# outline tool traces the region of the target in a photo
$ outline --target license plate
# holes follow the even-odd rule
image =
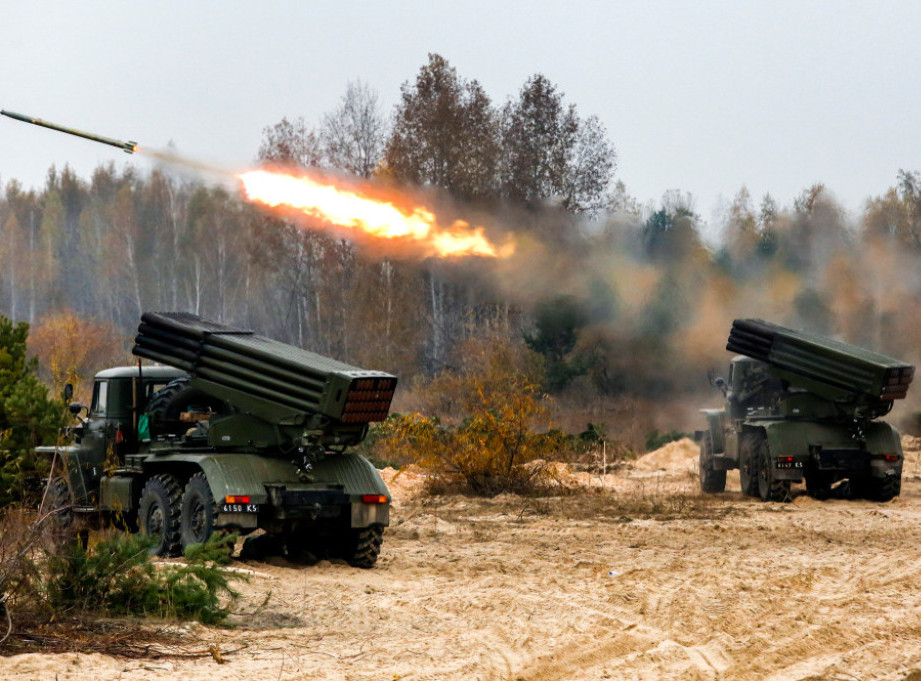
[[[260,509],[258,504],[226,504],[226,503],[221,506],[221,513],[258,513]]]
[[[778,461],[780,462],[776,462],[775,467],[779,469],[801,469],[804,467],[804,463],[802,461],[786,462]]]

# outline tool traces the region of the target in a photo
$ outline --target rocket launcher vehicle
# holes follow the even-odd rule
[[[232,404],[236,408],[272,423],[310,428],[340,430],[386,419],[398,379],[389,373],[362,369],[244,330],[205,320],[189,313],[144,313],[132,351],[134,355],[179,368],[189,373],[193,385]]]
[[[914,375],[914,367],[896,359],[816,334],[793,330],[758,319],[738,319],[733,322],[726,349],[766,363],[774,375],[790,384],[843,406],[870,407],[872,411],[885,413],[892,405],[893,400],[905,397]]]

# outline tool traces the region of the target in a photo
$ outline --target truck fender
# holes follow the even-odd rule
[[[725,452],[725,421],[726,413],[724,409],[707,409],[701,411],[706,416],[711,437],[712,451],[716,454]]]
[[[215,500],[219,503],[228,495],[249,496],[253,504],[265,504],[269,499],[265,484],[287,484],[293,487],[305,485],[305,481],[300,478],[298,469],[288,460],[243,453],[194,454],[173,453],[168,455],[158,455],[149,463],[156,463],[158,468],[171,463],[191,464],[201,469],[205,475]],[[355,501],[364,495],[386,495],[390,499],[388,490],[376,468],[366,458],[354,453],[329,454],[314,464],[308,484],[338,486]]]

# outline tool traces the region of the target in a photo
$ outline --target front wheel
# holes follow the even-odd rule
[[[181,501],[180,526],[182,548],[185,549],[192,544],[205,543],[215,530],[216,505],[208,482],[203,472],[199,472],[192,476],[186,486]]]
[[[58,476],[51,480],[48,487],[46,504],[48,513],[52,515],[55,528],[62,533],[72,530],[74,526],[73,497],[69,486],[65,478]]]
[[[168,474],[159,474],[149,478],[142,491],[139,504],[139,523],[141,533],[153,539],[154,542],[150,549],[151,555],[168,556],[179,556],[181,544],[180,522],[181,488],[176,478]]]
[[[701,491],[705,493],[719,493],[725,491],[726,481],[726,470],[716,470],[713,466],[713,451],[711,433],[705,432],[700,443],[699,468],[699,478]]]

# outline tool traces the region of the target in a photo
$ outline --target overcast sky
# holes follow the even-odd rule
[[[898,169],[921,170],[921,2],[667,1],[390,2],[264,1],[56,2],[3,0],[0,11],[0,107],[156,148],[172,142],[182,154],[242,169],[254,160],[263,128],[283,118],[303,116],[313,126],[337,104],[350,80],[361,79],[378,93],[388,115],[398,99],[400,84],[415,77],[430,51],[443,55],[465,79],[478,79],[496,104],[516,94],[530,74],[544,73],[584,115],[598,115],[619,153],[617,176],[640,201],[658,200],[667,189],[690,191],[703,218],[709,221],[745,184],[757,202],[769,191],[783,207],[811,183],[824,182],[851,211],[895,183]],[[70,165],[85,179],[100,162],[149,164],[144,158],[0,117],[0,179],[40,188],[50,165]]]

